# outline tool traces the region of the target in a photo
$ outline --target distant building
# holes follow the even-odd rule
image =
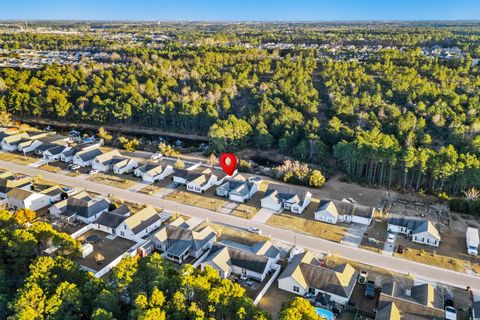
[[[91,166],[94,159],[98,156],[104,153],[98,148],[100,147],[96,147],[91,149],[83,150],[78,152],[72,157],[72,161],[73,163],[81,166],[82,167],[86,167]]]

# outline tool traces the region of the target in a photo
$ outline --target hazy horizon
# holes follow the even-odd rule
[[[20,2],[10,2],[3,4],[0,14],[0,20],[4,21],[25,20],[66,20],[89,21],[163,21],[170,22],[174,21],[185,22],[320,22],[399,21],[450,21],[469,20],[474,21],[480,19],[480,1],[464,0],[453,2],[442,0],[438,1],[430,0],[421,1],[409,0],[398,2],[388,2],[377,0],[368,0],[364,1],[346,0],[331,1],[321,0],[300,0],[295,2],[283,0],[274,1],[270,0],[257,1],[249,0],[240,1],[234,0],[226,2],[218,0],[200,1],[189,0],[180,2],[145,0],[141,0],[133,2],[124,0],[115,1],[111,0],[96,1],[88,0],[73,3],[56,0],[48,0],[40,2],[32,0],[27,0]]]

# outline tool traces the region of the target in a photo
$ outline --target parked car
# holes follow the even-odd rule
[[[159,152],[157,152],[153,154],[150,156],[151,161],[152,160],[157,160],[162,158],[164,156]]]
[[[358,278],[358,283],[361,284],[365,284],[367,282],[368,278],[368,272],[362,270],[359,275]]]
[[[365,294],[364,292],[365,297],[369,299],[373,299],[375,296],[375,283],[372,281],[368,281],[365,287]]]
[[[392,243],[392,245],[395,241],[395,235],[390,233],[389,233],[387,237],[387,241],[388,243]]]
[[[261,235],[262,233],[263,232],[259,229],[255,227],[251,227],[247,230],[250,232],[255,233]]]
[[[245,275],[243,275],[239,278],[243,281],[247,281],[248,279],[249,278]]]
[[[80,169],[80,165],[76,164],[71,164],[67,167],[71,170],[74,171]]]
[[[94,175],[100,172],[99,171],[99,170],[94,169],[89,171],[89,175]]]

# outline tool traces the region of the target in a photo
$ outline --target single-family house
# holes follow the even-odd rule
[[[258,191],[261,182],[261,178],[255,179],[250,179],[247,181],[242,175],[238,175],[233,179],[228,179],[222,184],[216,188],[216,194],[219,196],[228,198],[233,201],[243,203],[252,198],[254,194]]]
[[[5,202],[9,208],[13,210],[28,209],[35,211],[51,205],[61,200],[63,190],[57,186],[52,187],[38,192],[31,190],[27,187],[28,188],[16,188],[11,190],[7,193]]]
[[[92,162],[91,167],[92,165],[92,169],[97,170],[101,172],[104,172],[112,170],[114,164],[122,161],[126,159],[128,158],[126,158],[121,156],[120,152],[117,150],[111,150],[111,151],[98,155]]]
[[[161,180],[170,175],[174,173],[174,168],[170,165],[165,166],[160,164],[147,163],[139,167],[134,170],[134,176],[141,177],[143,181],[151,183]]]
[[[130,173],[135,170],[134,169],[138,167],[138,161],[134,159],[128,158],[120,158],[123,160],[114,163],[112,169],[114,173],[119,174]]]
[[[413,285],[394,282],[384,284],[381,291],[378,304],[376,319],[380,320],[387,319],[410,319],[414,320],[427,319],[435,320],[444,319],[445,315],[443,308],[443,298],[440,291],[430,284],[426,283]],[[391,318],[386,318],[389,314]]]
[[[25,153],[34,152],[39,146],[43,144],[60,145],[67,145],[71,138],[53,133],[45,133],[44,135],[38,136],[30,136],[30,140],[23,142],[18,145],[18,150]],[[44,147],[43,151],[47,149]]]
[[[132,214],[132,213],[128,206],[124,204],[115,209],[111,211],[107,211],[103,212],[93,225],[94,228],[102,231],[112,235],[116,235],[116,231],[119,225]]]
[[[202,171],[189,168],[190,169],[175,169],[173,175],[173,180],[174,182],[186,185],[187,190],[199,193],[201,193],[207,190],[212,186],[217,183],[217,176],[213,174],[210,169],[206,169]]]
[[[374,215],[374,208],[360,205],[356,203],[352,203],[345,200],[341,201],[333,200],[321,200],[314,214],[315,220],[333,224],[339,222],[356,223],[364,225],[370,225]]]
[[[91,166],[94,159],[98,156],[104,153],[98,148],[100,147],[96,147],[94,148],[80,151],[73,155],[72,160],[73,163],[79,165],[83,167]]]
[[[261,200],[261,207],[264,208],[279,212],[285,209],[292,211],[290,212],[301,214],[310,203],[311,201],[312,194],[308,191],[290,188],[284,186],[273,184],[269,184],[264,196]]]
[[[257,280],[261,282],[265,279],[270,271],[279,267],[276,263],[279,258],[280,250],[273,245],[270,241],[265,241],[249,246],[239,243],[228,241],[214,244],[210,251],[208,256],[201,264],[202,271],[208,266],[218,271],[221,278],[226,278],[232,274],[239,276],[245,276],[249,278]]]
[[[390,232],[403,234],[409,236],[413,242],[427,245],[437,247],[439,246],[441,239],[440,234],[433,224],[433,223],[428,220],[412,218],[398,217],[389,217],[387,225],[387,230]]]
[[[47,160],[52,160],[56,161],[60,159],[62,153],[67,147],[63,145],[57,145],[53,147],[48,149],[43,152],[43,158]]]
[[[61,155],[60,158],[61,161],[67,163],[72,161],[74,156],[78,153],[84,151],[86,151],[99,148],[100,147],[100,143],[94,143],[92,144],[83,144],[77,145],[73,147],[69,147],[65,149],[64,150]]]
[[[14,151],[18,150],[18,146],[19,144],[30,140],[30,138],[27,133],[23,132],[22,133],[18,133],[10,135],[5,136],[2,140],[1,142],[1,146],[2,150],[9,151]]]
[[[13,189],[20,188],[29,187],[31,186],[32,178],[27,176],[19,175],[15,175],[8,171],[0,173],[0,198],[4,199],[9,191]]]
[[[280,289],[302,296],[306,294],[319,298],[318,300],[326,303],[330,301],[343,305],[347,305],[355,286],[358,276],[358,272],[348,263],[341,265],[334,269],[325,267],[314,257],[310,251],[307,250],[302,253],[295,255],[290,261],[278,279],[278,285]]]
[[[162,228],[153,235],[151,239],[156,249],[162,251],[165,258],[181,264],[188,258],[196,259],[200,257],[211,248],[216,240],[216,234],[210,226],[203,226],[201,225],[192,229],[182,218],[178,218]]]
[[[121,237],[126,238],[132,240],[141,238],[147,235],[151,232],[157,229],[161,226],[162,222],[162,218],[153,206],[149,205],[143,209],[129,216],[119,224],[116,228],[115,234]]]
[[[65,200],[61,201],[49,208],[50,214],[61,218],[67,220],[75,219],[88,224],[97,220],[103,212],[107,211],[111,203],[105,198],[99,198],[97,199],[93,197],[85,191],[83,191],[69,197]]]

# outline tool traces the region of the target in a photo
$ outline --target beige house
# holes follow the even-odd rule
[[[341,265],[334,269],[326,268],[315,258],[311,252],[308,250],[294,256],[278,279],[278,285],[280,289],[302,296],[307,294],[315,297],[322,296],[324,301],[332,301],[343,305],[347,305],[355,286],[358,275],[358,272],[348,263]]]

